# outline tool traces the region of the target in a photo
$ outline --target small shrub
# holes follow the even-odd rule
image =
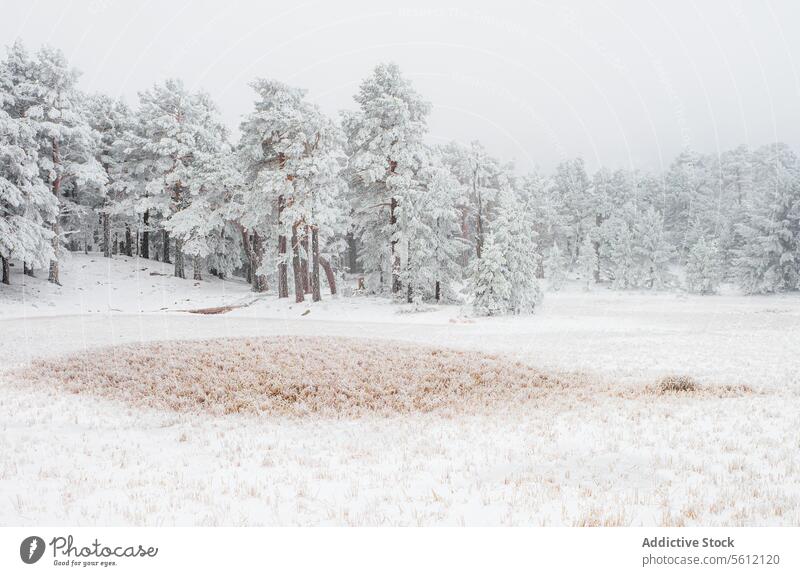
[[[698,391],[700,388],[699,384],[692,377],[682,375],[678,376],[674,375],[669,375],[660,379],[657,385],[658,389],[661,393],[679,392],[681,393]]]

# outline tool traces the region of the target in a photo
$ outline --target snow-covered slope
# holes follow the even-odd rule
[[[47,270],[37,270],[33,278],[23,275],[19,265],[12,268],[11,285],[0,287],[0,318],[120,312],[133,313],[145,313],[209,305],[222,301],[232,301],[249,295],[249,286],[239,278],[224,281],[209,275],[203,281],[185,280],[173,277],[173,265],[150,260],[118,255],[111,259],[105,258],[100,253],[69,253],[61,264],[61,286],[47,283]]]
[[[0,524],[532,524],[759,525],[800,523],[800,470],[795,463],[800,441],[800,297],[686,296],[673,294],[567,290],[548,294],[534,317],[471,318],[461,306],[439,306],[418,314],[379,298],[329,298],[318,304],[278,301],[272,293],[257,300],[241,280],[181,280],[149,272],[170,273],[168,264],[78,254],[64,267],[61,289],[41,280],[12,275],[13,286],[0,285],[0,344],[4,369],[64,353],[95,350],[119,343],[242,336],[329,335],[402,341],[502,353],[550,372],[583,372],[582,378],[607,391],[600,397],[576,386],[539,404],[456,418],[425,414],[348,419],[261,417],[171,413],[91,396],[67,394],[0,372],[0,490]],[[748,384],[757,392],[734,397],[615,395],[614,390],[647,385],[666,373],[689,374],[704,384]],[[219,315],[191,314],[180,310],[249,302],[250,306]]]

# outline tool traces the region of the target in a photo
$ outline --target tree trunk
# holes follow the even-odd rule
[[[346,240],[348,248],[348,268],[350,273],[358,273],[357,252],[357,246],[355,237],[353,233],[349,232],[346,237]]]
[[[130,225],[126,223],[124,252],[128,257],[132,257],[132,236],[131,232]]]
[[[243,226],[239,227],[242,239],[243,247],[247,259],[246,274],[247,282],[251,284],[253,292],[258,290],[252,273],[254,262],[254,256],[248,231]]]
[[[141,239],[141,247],[139,252],[141,257],[149,259],[149,210],[146,210],[143,215],[143,229]]]
[[[596,257],[596,262],[595,269],[593,273],[595,283],[600,283],[600,243],[599,238],[593,241],[594,250]],[[599,228],[603,223],[603,219],[600,214],[596,214],[595,224],[597,229],[597,236],[599,236]]]
[[[103,253],[104,257],[109,258],[112,256],[112,251],[110,223],[110,215],[106,212],[101,213],[101,218],[103,237]]]
[[[278,272],[278,298],[288,298],[288,268],[286,260],[287,248],[287,241],[286,236],[282,233],[283,229],[282,214],[285,207],[285,198],[281,195],[278,199],[278,225],[280,233],[278,237],[278,251],[279,255]]]
[[[332,268],[330,264],[325,257],[319,256],[318,260],[320,265],[323,269],[325,273],[328,284],[330,289],[331,295],[336,295],[337,292],[335,276]]]
[[[392,282],[392,292],[396,293],[401,290],[400,273],[400,258],[396,251],[396,244],[397,240],[393,238],[391,242]],[[390,203],[390,232],[394,237],[394,228],[397,222],[395,213],[398,205],[397,200],[392,196]]]
[[[292,227],[291,246],[292,250],[292,262],[294,281],[294,287],[296,304],[304,301],[304,291],[302,277],[302,266],[300,261],[299,246],[299,241],[297,233],[298,224],[294,224]]]
[[[413,303],[413,292],[411,278],[411,274],[409,274],[409,279],[407,287],[407,303]],[[411,254],[410,246],[409,245],[406,265],[409,272],[410,272],[411,260],[410,254]]]
[[[439,302],[441,297],[440,282],[437,280],[435,283],[435,298],[436,302]]]
[[[182,250],[183,241],[177,238],[175,240],[174,265],[174,276],[180,278],[185,278],[184,256]]]
[[[304,231],[304,235],[302,239],[302,245],[305,257],[301,261],[303,288],[305,294],[309,294],[312,292],[311,287],[310,270],[309,261],[310,256],[309,239],[309,226],[305,224]]]
[[[319,269],[319,248],[318,229],[314,226],[311,231],[312,262],[311,273],[311,279],[312,299],[315,303],[321,300],[320,280]]]
[[[61,203],[61,188],[62,178],[59,174],[53,182],[52,191],[56,198],[57,212],[52,228],[54,233],[52,244],[55,258],[50,261],[48,281],[55,284],[60,285],[59,274],[58,256],[60,251],[60,226],[59,222]],[[52,159],[54,166],[59,167],[61,164],[58,142],[53,138],[52,145]]]
[[[194,254],[192,263],[193,265],[193,280],[202,280],[202,268],[201,270],[202,263],[202,259],[198,256]]]
[[[472,181],[472,194],[475,199],[476,205],[476,254],[478,259],[480,259],[482,255],[482,250],[484,241],[483,218],[483,201],[481,192],[479,191],[478,182],[478,169],[477,165],[473,168]]]
[[[170,258],[170,239],[168,231],[165,229],[162,234],[163,252],[163,263],[171,263]]]
[[[252,255],[251,272],[253,283],[252,285],[255,292],[266,292],[268,289],[267,277],[263,274],[258,274],[257,271],[263,262],[264,252],[264,241],[257,232],[254,232],[253,236],[252,249],[251,247]]]
[[[60,285],[59,276],[59,267],[58,260],[51,260],[49,265],[48,282]],[[55,235],[52,241],[54,252],[58,253],[59,245],[58,237],[60,232],[60,228],[58,222],[53,223],[53,230]]]
[[[537,279],[544,279],[545,275],[544,262],[544,257],[540,255],[537,260],[537,263],[535,275]]]
[[[8,285],[10,284],[10,272],[9,259],[0,255],[0,259],[2,262],[2,283]]]

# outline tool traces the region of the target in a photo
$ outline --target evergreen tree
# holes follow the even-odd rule
[[[59,215],[52,223],[53,235],[52,239],[53,257],[50,261],[48,281],[60,284],[58,261],[61,253],[61,245],[74,230],[62,228],[62,217],[66,222],[74,215],[76,206],[80,206],[80,202],[76,200],[84,187],[97,187],[105,185],[106,177],[96,158],[99,135],[89,125],[83,116],[81,102],[83,97],[76,89],[78,72],[70,67],[61,51],[46,46],[40,49],[33,60],[26,60],[21,45],[16,44],[12,49],[17,79],[11,78],[16,85],[16,98],[19,109],[35,128],[39,151],[38,162],[42,178],[49,186],[59,208]]]
[[[564,161],[557,166],[553,180],[555,193],[559,196],[562,203],[563,210],[561,222],[562,226],[562,236],[566,245],[567,267],[571,265],[576,260],[588,226],[595,226],[595,216],[599,208],[592,205],[592,186],[585,169],[584,162],[580,157],[572,160]]]
[[[454,300],[456,296],[454,285],[463,275],[458,261],[466,244],[460,236],[458,204],[462,199],[462,188],[435,150],[430,150],[416,176],[421,188],[411,190],[408,196],[409,201],[399,207],[399,225],[405,232],[407,243],[406,265],[400,278],[407,288],[407,301],[417,303],[432,300],[437,302]]]
[[[242,138],[240,153],[245,169],[244,218],[241,222],[257,236],[271,234],[277,241],[278,287],[278,297],[288,297],[288,247],[292,252],[291,256],[296,302],[303,301],[305,292],[311,293],[314,300],[321,299],[319,267],[328,264],[319,250],[346,226],[340,175],[344,163],[343,138],[337,126],[314,106],[305,100],[305,91],[270,80],[258,80],[252,84],[259,96],[255,109],[242,124]],[[332,274],[326,273],[329,283],[333,282]],[[264,261],[258,265],[264,270]]]
[[[10,283],[10,259],[17,259],[25,263],[25,267],[43,266],[55,257],[51,242],[53,235],[50,227],[57,214],[57,201],[41,177],[38,161],[37,125],[23,115],[24,109],[17,101],[17,89],[22,79],[15,73],[11,60],[14,56],[10,55],[0,65],[0,259],[2,263],[2,283]],[[14,45],[15,57],[27,60],[21,45]]]
[[[101,246],[105,257],[112,257],[112,235],[115,231],[112,220],[116,212],[116,202],[124,195],[124,165],[125,155],[122,149],[125,134],[132,130],[133,115],[131,111],[121,100],[117,100],[102,94],[97,94],[86,99],[84,114],[87,122],[99,135],[99,144],[96,150],[96,159],[105,173],[105,181],[96,183],[90,193],[93,200],[92,211],[100,214]],[[122,212],[120,220],[127,220],[128,215]],[[115,230],[124,234],[124,228]]]
[[[507,267],[501,247],[495,243],[493,231],[485,235],[483,249],[481,258],[476,258],[473,264],[473,270],[471,286],[473,295],[473,307],[476,314],[486,316],[493,316],[505,314],[510,310],[511,302],[511,289],[506,273]]]
[[[599,229],[594,229],[591,234],[587,234],[581,247],[577,265],[580,275],[581,281],[586,290],[591,290],[595,283],[598,276],[599,262],[598,254],[595,250],[599,243],[593,239],[599,235]]]
[[[707,243],[702,236],[691,248],[687,257],[686,268],[686,279],[687,287],[690,292],[702,294],[711,294],[716,293],[722,278],[722,259],[721,252],[715,239]]]
[[[506,271],[509,287],[509,311],[514,314],[531,313],[543,297],[536,274],[539,257],[533,229],[532,216],[523,207],[514,189],[509,186],[504,186],[498,195],[496,217],[491,226],[496,246],[500,246],[506,265]]]
[[[615,289],[624,289],[638,286],[639,279],[634,250],[635,241],[634,234],[623,213],[613,215],[603,223],[600,233],[602,238],[601,253],[603,275],[611,281],[611,287]]]
[[[132,212],[140,216],[140,256],[150,258],[151,233],[161,232],[160,244],[165,262],[170,260],[170,240],[166,224],[173,215],[187,208],[192,200],[191,189],[199,190],[204,173],[203,164],[211,161],[225,149],[226,131],[219,120],[217,108],[206,93],[187,91],[180,80],[170,79],[139,94],[139,102],[134,129],[125,135],[127,182],[125,186],[127,205]],[[174,246],[174,272],[176,277],[185,278],[184,247],[187,238],[176,234]],[[200,255],[196,253],[191,255],[195,264],[195,279],[200,275]]]
[[[477,259],[481,257],[483,238],[489,222],[493,219],[493,206],[502,187],[508,185],[509,166],[502,166],[498,160],[488,154],[479,141],[472,141],[468,147],[454,142],[443,147],[443,156],[450,170],[464,190],[463,200],[460,206],[460,224],[462,237],[473,245],[473,251]]]
[[[737,226],[738,246],[734,251],[734,266],[736,279],[746,293],[770,293],[798,289],[800,280],[798,268],[798,257],[800,253],[800,182],[797,157],[789,148],[782,144],[764,146],[754,154],[754,193],[744,200],[744,214]]]
[[[556,291],[560,290],[566,280],[567,270],[567,259],[556,241],[550,249],[545,265],[546,273],[549,280],[549,284],[552,289]]]
[[[653,289],[661,289],[669,282],[670,278],[668,267],[673,254],[673,250],[667,239],[664,229],[662,216],[653,207],[649,207],[635,223],[635,237],[634,254],[637,262],[638,274],[638,285]]]
[[[398,225],[399,208],[421,185],[417,180],[417,175],[425,155],[422,139],[427,130],[427,119],[431,105],[419,96],[395,64],[380,64],[361,85],[355,99],[359,107],[357,111],[343,114],[343,125],[348,141],[349,171],[354,191],[354,232],[363,246],[361,261],[367,271],[379,274],[381,288],[391,277],[391,292],[398,293],[401,288],[401,272],[404,268],[401,257],[402,246],[407,243],[406,231]]]

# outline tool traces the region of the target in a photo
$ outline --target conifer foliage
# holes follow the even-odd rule
[[[46,46],[31,54],[17,41],[0,60],[0,259],[3,283],[13,283],[16,269],[32,276],[47,266],[50,282],[63,283],[59,265],[68,250],[99,251],[108,259],[120,255],[172,263],[175,277],[192,279],[246,277],[253,290],[303,302],[337,294],[337,281],[352,285],[347,290],[383,295],[425,311],[427,303],[465,303],[479,315],[530,314],[542,303],[542,284],[559,291],[577,279],[586,289],[651,290],[681,289],[711,295],[727,282],[747,293],[776,293],[800,290],[800,163],[790,147],[776,142],[751,151],[744,146],[710,156],[686,149],[660,175],[601,167],[592,176],[581,158],[566,159],[549,172],[522,173],[494,156],[479,142],[432,145],[427,123],[433,108],[395,64],[380,64],[358,85],[353,108],[332,119],[321,111],[303,90],[270,78],[254,80],[255,104],[241,121],[239,140],[233,142],[210,95],[172,78],[153,85],[131,103],[79,90],[79,76],[60,51]]]

